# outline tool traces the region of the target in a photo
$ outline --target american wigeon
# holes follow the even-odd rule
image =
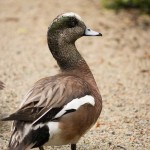
[[[1,80],[0,82],[0,90],[1,90],[4,88],[4,84]]]
[[[43,150],[43,145],[47,145],[51,146],[60,145],[71,144],[71,149],[76,150],[76,144],[79,140],[96,122],[101,112],[102,108],[102,100],[97,86],[94,78],[87,64],[76,48],[75,43],[76,40],[83,36],[100,36],[103,34],[93,31],[86,27],[80,16],[76,14],[71,12],[62,14],[56,17],[48,29],[47,38],[49,48],[53,56],[56,60],[60,68],[60,73],[54,76],[43,78],[36,82],[33,86],[28,92],[24,98],[20,107],[16,112],[12,114],[7,117],[3,118],[3,121],[14,120],[13,124],[13,128],[12,135],[8,147],[9,150],[25,150],[33,148],[39,147],[40,150]]]

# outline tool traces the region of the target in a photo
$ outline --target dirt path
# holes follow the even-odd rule
[[[6,89],[0,92],[0,115],[12,113],[17,109],[21,99],[27,90],[34,82],[43,77],[56,74],[58,70],[56,63],[49,52],[46,41],[47,27],[56,15],[65,12],[72,11],[80,14],[88,26],[103,33],[103,37],[84,37],[77,41],[76,45],[90,66],[96,79],[103,98],[103,110],[100,119],[99,118],[100,127],[95,128],[86,134],[80,141],[78,145],[79,150],[144,150],[150,150],[150,63],[150,17],[144,16],[137,18],[133,17],[133,12],[116,14],[110,11],[102,10],[99,4],[96,0],[77,0],[73,1],[57,0],[58,1],[50,0],[32,0],[28,1],[12,0],[1,1],[0,2],[0,78],[6,85]],[[5,122],[0,122],[0,150],[6,149],[10,135],[10,127],[11,123]],[[64,146],[60,148],[55,146],[54,150],[58,149],[65,150],[70,150],[70,146]],[[48,148],[52,150],[54,148]]]

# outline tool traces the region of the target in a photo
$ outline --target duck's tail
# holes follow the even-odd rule
[[[13,124],[12,129],[13,127],[12,131],[13,130],[8,146],[7,150],[28,150],[32,148],[34,146],[30,144],[24,140],[24,138],[26,135],[27,130],[26,128],[30,125],[20,121],[14,121]]]
[[[46,125],[42,126],[39,125],[41,124],[34,126],[31,125],[33,124],[21,121],[14,121],[13,128],[13,133],[12,133],[8,147],[8,150],[30,150],[32,148],[40,147],[46,143],[49,139],[49,129]]]
[[[5,86],[3,82],[1,80],[0,82],[0,90],[4,89]]]

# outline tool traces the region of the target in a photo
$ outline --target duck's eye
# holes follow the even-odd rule
[[[70,18],[70,19],[68,23],[68,27],[71,28],[75,27],[78,23],[77,19],[75,18]]]

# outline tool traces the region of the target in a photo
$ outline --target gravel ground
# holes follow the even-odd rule
[[[0,92],[0,115],[12,113],[17,109],[21,99],[25,93],[34,82],[43,77],[53,75],[58,72],[58,68],[48,49],[46,39],[47,28],[51,21],[59,14],[63,12],[73,11],[81,15],[87,25],[93,29],[103,33],[103,37],[85,37],[78,40],[76,44],[81,53],[87,61],[92,70],[95,77],[103,98],[103,110],[96,127],[95,127],[84,136],[77,145],[79,150],[150,150],[150,17],[143,15],[137,17],[137,13],[133,11],[116,13],[112,11],[103,10],[97,0],[78,0],[74,1],[56,0],[58,1],[50,0],[32,0],[28,1],[12,0],[0,0],[0,78],[6,85],[6,89]],[[0,122],[0,149],[2,150],[6,149],[10,135],[11,122]],[[47,147],[46,150],[59,150],[70,150],[70,146],[64,146],[60,147]]]

